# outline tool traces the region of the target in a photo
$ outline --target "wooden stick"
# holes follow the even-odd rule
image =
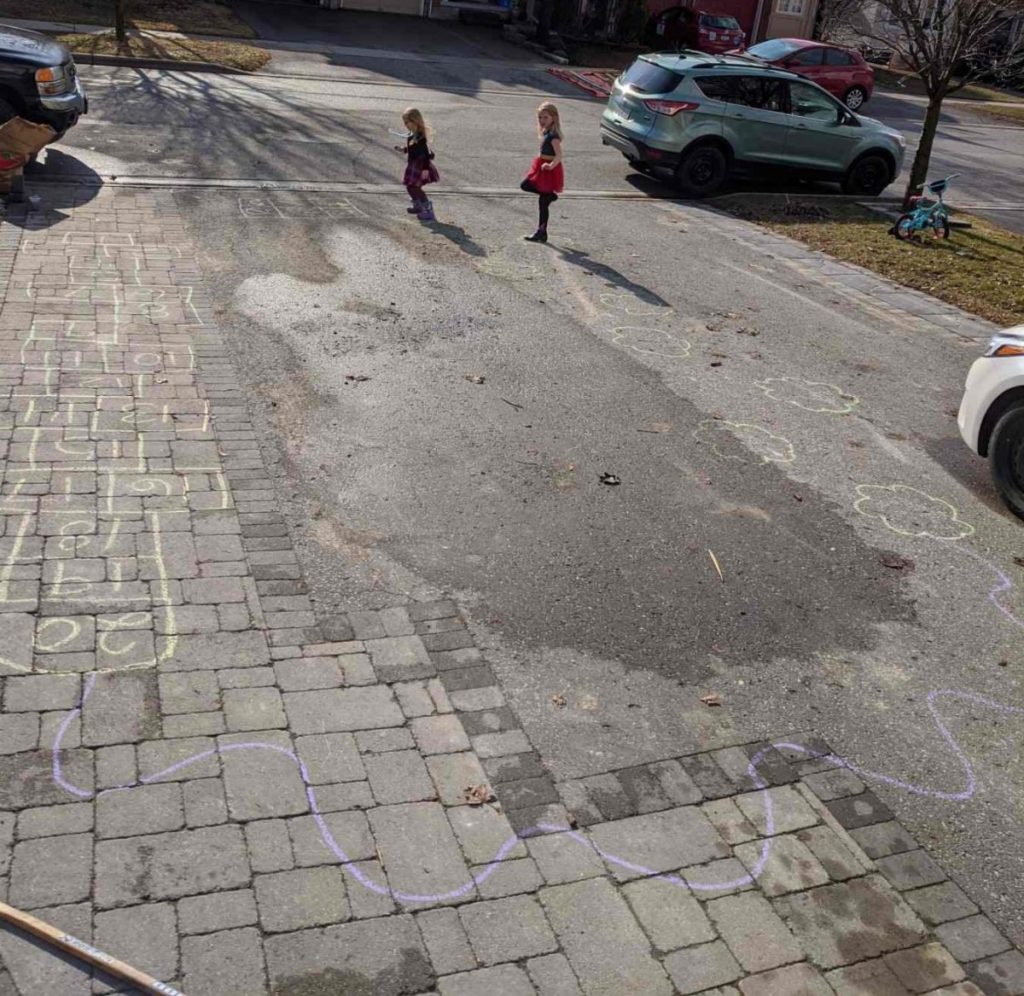
[[[171,986],[136,969],[81,940],[27,913],[0,902],[0,918],[32,934],[51,945],[112,975],[130,982],[140,991],[155,996],[185,996]]]

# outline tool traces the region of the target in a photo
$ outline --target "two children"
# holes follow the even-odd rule
[[[550,207],[564,188],[564,177],[562,149],[562,133],[558,109],[552,102],[543,102],[537,110],[538,129],[540,149],[521,185],[521,189],[538,195],[538,228],[532,235],[525,237],[527,241],[547,243]],[[435,220],[431,201],[425,195],[423,187],[440,179],[433,162],[434,156],[428,145],[429,129],[420,110],[409,107],[401,117],[407,131],[406,146],[395,146],[395,151],[407,154],[407,165],[402,181],[412,201],[412,206],[406,210],[425,222]]]

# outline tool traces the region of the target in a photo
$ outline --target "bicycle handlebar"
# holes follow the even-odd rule
[[[933,183],[938,182],[947,183],[953,179],[963,176],[959,173],[949,175],[940,181],[930,181]],[[927,181],[913,189],[922,190],[929,185],[929,181]]]

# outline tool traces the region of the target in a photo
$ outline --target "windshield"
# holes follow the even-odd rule
[[[733,17],[702,14],[700,17],[700,26],[708,28],[713,28],[725,30],[738,31],[740,26],[737,20]]]
[[[802,47],[802,43],[775,39],[763,42],[748,48],[745,53],[769,62],[773,62],[783,58]]]

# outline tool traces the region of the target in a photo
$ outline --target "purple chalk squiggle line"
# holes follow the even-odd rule
[[[1000,602],[998,596],[1014,589],[1014,584],[1010,577],[999,567],[985,558],[968,546],[958,547],[962,552],[976,560],[988,568],[998,577],[999,581],[988,593],[988,599],[999,612],[1014,625],[1024,630],[1024,622],[1019,618],[1008,608]]]
[[[182,760],[165,769],[134,782],[108,788],[96,793],[75,786],[64,778],[61,762],[62,741],[72,723],[79,715],[95,684],[96,674],[91,674],[85,683],[80,703],[64,718],[57,732],[52,749],[52,769],[54,781],[69,793],[84,799],[159,781],[191,765],[224,752],[239,750],[268,750],[285,756],[295,763],[303,780],[310,809],[325,844],[343,866],[362,886],[375,893],[408,903],[432,903],[461,898],[497,871],[503,859],[523,838],[546,833],[559,833],[594,851],[604,860],[625,870],[698,891],[715,891],[739,888],[752,883],[762,874],[769,858],[775,826],[772,800],[767,785],[758,772],[759,763],[771,750],[789,750],[828,762],[864,777],[921,796],[951,801],[963,801],[972,798],[978,784],[970,761],[937,711],[936,699],[953,698],[988,707],[1006,714],[1024,714],[1024,708],[1006,705],[977,694],[948,689],[929,692],[926,702],[941,737],[962,765],[966,778],[965,789],[953,792],[919,786],[885,774],[864,769],[834,754],[817,753],[801,745],[782,741],[761,749],[750,760],[747,771],[757,790],[761,791],[765,816],[765,838],[758,859],[748,873],[728,881],[712,883],[696,882],[682,876],[663,874],[605,851],[577,830],[548,824],[540,824],[512,836],[501,846],[492,860],[462,885],[445,893],[417,894],[401,892],[376,882],[357,867],[334,837],[319,808],[306,766],[294,752],[278,745],[256,742],[225,744]]]
[[[507,854],[524,838],[549,833],[561,833],[578,843],[593,850],[605,860],[626,870],[645,876],[656,876],[665,881],[700,891],[715,891],[742,887],[754,881],[763,871],[770,853],[771,840],[764,840],[761,852],[750,873],[729,881],[712,883],[694,882],[676,875],[660,875],[654,870],[608,853],[578,832],[566,827],[544,824],[525,829],[505,841],[488,864],[472,875],[470,880],[449,892],[426,895],[401,892],[375,882],[357,866],[334,837],[319,808],[306,766],[294,752],[279,745],[256,742],[222,744],[179,761],[165,769],[131,782],[94,792],[80,788],[65,779],[61,759],[62,741],[94,689],[97,674],[87,677],[79,704],[67,714],[58,729],[52,748],[52,773],[55,784],[79,798],[88,799],[160,781],[192,765],[225,752],[240,750],[268,750],[289,758],[296,766],[303,781],[311,812],[326,846],[353,877],[368,890],[403,902],[416,903],[431,903],[461,898],[496,872]],[[769,837],[774,833],[774,811],[768,787],[757,771],[762,758],[773,748],[765,747],[752,757],[748,766],[748,773],[757,789],[763,792],[766,831]]]

